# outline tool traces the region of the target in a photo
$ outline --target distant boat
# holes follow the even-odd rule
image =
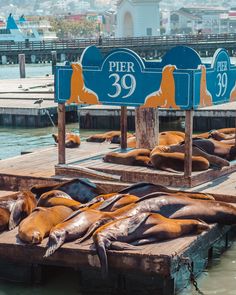
[[[24,16],[22,15],[17,21],[13,18],[12,14],[10,14],[7,19],[5,27],[1,26],[0,27],[0,43],[3,42],[3,43],[10,42],[26,42],[37,41],[56,40],[57,38],[56,33],[51,31],[51,27],[49,22],[47,20],[31,21],[26,20]]]

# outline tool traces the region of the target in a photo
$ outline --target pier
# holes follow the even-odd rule
[[[102,39],[102,45],[100,45],[98,39],[83,39],[63,40],[34,42],[12,42],[0,44],[0,63],[4,64],[9,63],[18,63],[18,54],[25,53],[27,63],[35,63],[48,62],[52,60],[52,51],[57,51],[57,60],[63,62],[66,60],[73,61],[77,61],[81,55],[84,49],[88,46],[95,45],[99,47],[104,55],[106,54],[111,50],[115,48],[128,48],[137,52],[142,57],[149,59],[155,59],[159,58],[173,46],[181,45],[190,46],[196,50],[200,55],[205,57],[212,56],[216,49],[221,47],[226,48],[231,56],[235,56],[236,40],[236,34],[208,34],[204,35],[183,35],[179,36],[171,35],[167,35],[154,37],[150,36],[151,37],[105,38]]]

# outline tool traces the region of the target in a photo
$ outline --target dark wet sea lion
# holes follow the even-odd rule
[[[93,183],[87,179],[85,178],[77,178],[57,184],[51,185],[34,185],[31,189],[31,190],[36,196],[38,198],[44,193],[51,190],[59,190],[63,191],[73,198],[73,199],[82,203],[85,203],[91,200],[98,195],[105,193],[103,189],[100,186]]]
[[[70,208],[63,206],[53,206],[55,207],[48,208],[38,207],[26,218],[20,223],[18,231],[19,236],[21,240],[28,243],[35,244],[41,243],[44,237],[46,237],[54,226],[61,222],[66,218],[73,212]]]
[[[109,153],[105,155],[103,159],[105,162],[109,162],[118,164],[129,165],[136,165],[147,166],[150,161],[150,157],[149,159],[150,154],[150,150],[146,149],[135,149],[124,153],[112,152]]]
[[[33,194],[29,191],[20,191],[13,195],[5,196],[1,198],[0,199],[0,208],[8,210],[10,212],[9,223],[9,230],[11,230],[15,228],[19,223],[22,219],[29,215],[36,206],[37,201],[36,200]]]
[[[135,243],[138,245],[146,244],[152,242],[156,242],[180,237],[180,236],[188,234],[199,233],[205,230],[209,229],[209,225],[203,222],[195,220],[175,220],[163,217],[162,215],[155,213],[142,213],[131,217],[126,217],[108,223],[100,227],[93,235],[93,240],[99,257],[103,275],[106,275],[108,271],[108,265],[106,249],[124,250],[125,249],[133,249],[134,247],[122,243]]]
[[[170,189],[164,186],[150,183],[142,182],[140,183],[134,184],[126,188],[119,191],[118,193],[125,194],[129,194],[134,195],[138,197],[142,197],[148,194],[156,192],[160,192],[175,193],[179,195],[183,195],[191,198],[198,199],[214,200],[214,197],[211,195],[206,193],[196,192],[191,192],[178,190]]]
[[[72,209],[72,210],[76,210],[80,208],[81,203],[77,201],[72,199],[68,194],[62,191],[58,190],[52,190],[50,191],[45,193],[41,195],[40,199],[38,201],[37,206],[42,207],[51,207],[55,206],[60,205],[66,206]]]

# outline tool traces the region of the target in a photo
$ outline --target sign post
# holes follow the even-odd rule
[[[121,106],[121,111],[120,122],[121,138],[121,149],[126,149],[127,147],[127,107],[125,106]]]
[[[59,103],[58,106],[58,164],[65,164],[66,162],[65,143],[65,104],[63,103]]]

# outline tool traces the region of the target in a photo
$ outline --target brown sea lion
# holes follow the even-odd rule
[[[4,208],[0,208],[0,231],[4,231],[4,230],[8,229],[9,222],[10,216],[10,211],[8,209]]]
[[[96,93],[90,89],[87,88],[84,83],[83,72],[82,65],[78,63],[77,64],[73,64],[71,65],[73,70],[71,80],[71,93],[70,97],[67,101],[66,103],[68,104],[72,103],[83,104],[100,104],[99,99]]]
[[[124,153],[112,152],[109,153],[104,156],[103,159],[105,162],[109,162],[118,164],[129,165],[148,166],[150,161],[150,157],[149,159],[150,154],[150,150],[146,149],[136,149]]]
[[[63,222],[54,227],[51,231],[49,237],[48,249],[45,255],[46,257],[52,255],[64,242],[77,239],[83,237],[84,234],[86,234],[87,230],[90,229],[91,233],[97,228],[95,223],[99,220],[102,220],[101,224],[116,218],[116,215],[109,213],[127,205],[133,203],[139,199],[138,197],[131,195],[127,195],[117,194],[107,199],[103,202],[94,203],[90,208],[83,208],[79,210],[70,216]],[[93,205],[97,210],[92,209]],[[101,212],[102,210],[107,212]]]
[[[29,215],[36,206],[37,201],[36,200],[33,194],[29,191],[20,191],[13,195],[5,196],[1,198],[0,199],[0,208],[8,210],[10,214],[9,221],[9,230],[11,230],[15,228],[19,223],[22,219]]]
[[[76,178],[74,179],[62,182],[58,184],[48,185],[35,185],[31,187],[31,192],[33,192],[36,196],[36,198],[39,198],[42,194],[51,190],[60,190],[66,193],[74,199],[82,203],[85,203],[91,200],[98,195],[105,193],[103,189],[100,186],[93,183],[87,179],[85,178]]]
[[[230,102],[235,101],[236,99],[236,81],[235,84],[231,91],[230,96]]]
[[[147,244],[151,242],[157,242],[169,239],[177,238],[183,235],[199,233],[209,229],[209,225],[203,222],[195,220],[186,220],[182,219],[176,220],[166,218],[159,214],[146,212],[134,216],[122,218],[108,223],[100,227],[93,235],[93,240],[96,247],[100,262],[103,276],[106,276],[108,272],[108,264],[106,250],[111,249],[117,250],[132,249],[136,247],[122,243],[134,243],[137,245]]]
[[[74,211],[69,208],[64,206],[53,206],[55,207],[47,208],[37,207],[31,214],[20,223],[18,231],[19,236],[22,241],[33,244],[38,244],[48,235],[50,231],[53,227],[61,222],[66,218]]]
[[[79,147],[81,143],[80,136],[78,134],[70,133],[66,133],[65,140],[65,147],[68,148],[75,148]],[[52,134],[52,136],[54,139],[57,144],[58,142],[58,135],[56,134]]]
[[[142,197],[151,193],[158,192],[162,192],[171,193],[171,194],[175,193],[176,195],[185,196],[196,199],[215,200],[215,198],[211,195],[206,193],[198,192],[191,192],[178,190],[170,189],[164,186],[145,182],[140,182],[142,183],[137,183],[129,186],[124,189],[121,190],[117,193],[123,194],[127,194],[134,195],[141,198]]]
[[[99,143],[106,141],[110,141],[111,143],[115,143],[119,144],[120,143],[121,135],[121,131],[110,131],[108,132],[103,133],[99,134],[96,134],[92,135],[85,140],[88,142],[101,142]],[[127,133],[127,138],[133,137],[134,136],[130,133]]]
[[[177,66],[173,65],[167,65],[163,68],[162,73],[162,77],[160,85],[159,90],[156,91],[148,95],[145,99],[144,103],[142,107],[155,107],[170,108],[179,109],[179,107],[176,103],[175,98],[175,82],[173,73]]]
[[[203,138],[207,139],[212,138],[219,141],[224,140],[231,139],[235,138],[235,128],[221,128],[223,129],[212,130],[208,132],[205,132],[200,134],[196,134],[192,137],[195,138]]]
[[[51,207],[55,206],[60,205],[66,206],[72,209],[72,210],[76,210],[80,208],[81,203],[77,201],[72,199],[69,195],[62,191],[58,190],[52,190],[41,195],[40,199],[38,201],[37,206],[40,207]]]

